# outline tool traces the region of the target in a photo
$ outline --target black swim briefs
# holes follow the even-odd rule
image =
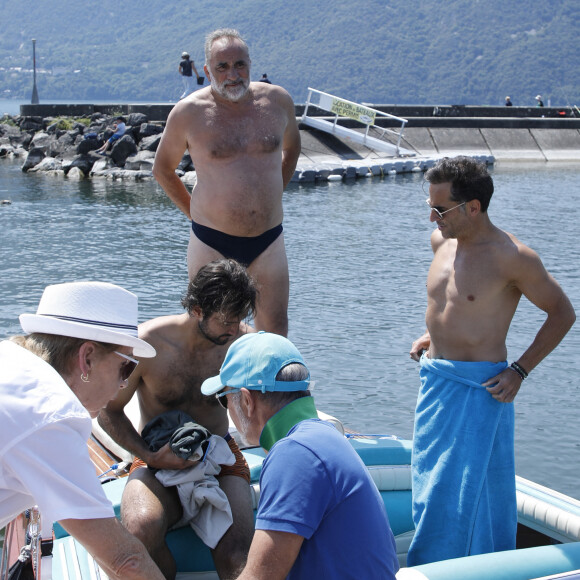
[[[283,230],[282,223],[258,236],[252,237],[247,237],[233,236],[197,223],[192,220],[192,231],[199,240],[217,251],[226,258],[230,258],[235,260],[247,267],[275,241],[279,237]]]

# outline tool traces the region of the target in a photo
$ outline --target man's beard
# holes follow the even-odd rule
[[[232,335],[228,334],[220,335],[213,335],[208,332],[208,326],[205,320],[198,321],[198,327],[201,333],[205,338],[211,342],[216,345],[221,346],[225,345],[228,341],[232,339]]]
[[[208,72],[212,90],[216,92],[221,97],[226,100],[233,102],[237,102],[243,98],[248,92],[250,83],[250,78],[244,79],[241,78],[237,81],[233,83],[227,80],[220,84],[214,78],[211,73]]]

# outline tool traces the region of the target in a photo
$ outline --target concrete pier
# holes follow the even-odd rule
[[[460,105],[438,106],[412,106],[363,104],[408,120],[400,146],[413,152],[413,156],[395,158],[345,139],[301,124],[302,151],[293,181],[303,182],[390,174],[413,171],[423,171],[443,156],[471,155],[490,163],[505,161],[580,162],[580,111],[572,107],[473,107]],[[144,113],[150,122],[164,123],[174,104],[126,104],[70,105],[42,104],[21,106],[21,115],[34,117],[89,116],[98,113],[109,115]],[[340,118],[337,124],[363,132],[359,125],[349,118]],[[326,112],[311,105],[308,110],[309,115],[335,120]],[[389,127],[393,120],[377,117],[377,127]],[[296,105],[296,117],[300,121],[305,105]],[[368,135],[379,136],[380,130],[372,128]],[[387,133],[382,139],[390,140]]]

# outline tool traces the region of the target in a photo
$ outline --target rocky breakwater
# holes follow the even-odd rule
[[[136,112],[125,115],[127,132],[114,143],[104,156],[96,152],[113,133],[112,126],[119,113],[108,110],[107,114],[96,112],[87,117],[73,117],[5,116],[0,119],[0,157],[23,157],[22,171],[31,173],[42,172],[46,174],[61,175],[69,179],[101,178],[143,180],[153,179],[152,169],[155,156],[165,125],[163,121],[150,122],[144,113]],[[291,182],[304,184],[322,181],[337,181],[370,177],[394,176],[400,173],[423,172],[433,165],[442,155],[438,153],[426,156],[394,157],[390,154],[372,150],[363,145],[343,141],[336,136],[307,128],[301,129],[302,151]],[[195,186],[196,173],[189,153],[185,153],[175,172],[187,186]],[[469,154],[487,163],[493,163],[495,157],[470,150]]]
[[[113,133],[111,127],[116,117],[95,113],[88,117],[53,117],[5,116],[0,119],[0,157],[10,157],[23,158],[22,172],[40,172],[65,176],[70,179],[98,178],[143,180],[153,178],[152,173],[153,160],[163,131],[163,124],[151,123],[143,113],[133,113],[126,116],[126,133],[116,141],[104,156],[95,152]],[[177,171],[185,181],[195,180],[195,174],[190,156],[186,153]]]

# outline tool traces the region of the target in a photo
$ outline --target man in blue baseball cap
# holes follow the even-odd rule
[[[243,336],[230,345],[218,376],[207,379],[200,388],[204,395],[214,396],[227,408],[239,432],[250,444],[262,446],[268,453],[262,467],[256,529],[246,565],[238,579],[266,580],[323,577],[330,580],[339,578],[394,579],[398,566],[394,539],[382,500],[362,461],[347,440],[330,424],[319,419],[310,390],[310,374],[301,354],[289,340],[277,334],[260,332]]]

